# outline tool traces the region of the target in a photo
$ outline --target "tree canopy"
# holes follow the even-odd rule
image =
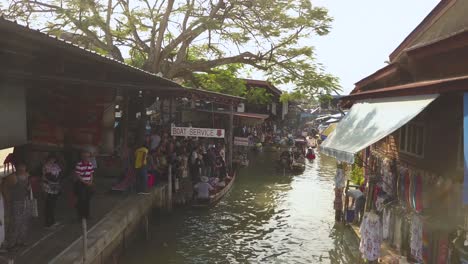
[[[233,64],[247,66],[263,71],[270,81],[276,84],[292,83],[297,91],[307,95],[312,95],[321,92],[329,93],[339,89],[337,78],[325,72],[321,64],[316,62],[313,47],[302,44],[308,39],[329,33],[332,20],[326,9],[312,4],[310,0],[138,0],[10,0],[3,13],[8,17],[22,22],[46,32],[85,46],[122,61],[129,56],[126,61],[153,73],[160,73],[163,77],[195,83],[215,78],[223,81],[227,76],[223,70]],[[223,92],[234,94],[237,92],[224,90],[218,87]],[[206,73],[209,78],[201,77],[199,73]],[[227,83],[236,89],[236,82]]]

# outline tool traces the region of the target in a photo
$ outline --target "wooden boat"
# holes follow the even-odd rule
[[[231,179],[226,185],[223,189],[219,190],[217,193],[210,195],[210,199],[205,203],[199,203],[195,198],[192,204],[193,209],[194,208],[209,208],[215,205],[230,191],[233,186],[234,182],[236,178],[236,173],[234,173]]]
[[[291,165],[291,170],[296,173],[303,173],[301,172],[305,171],[306,166],[305,163],[299,162],[293,162]]]

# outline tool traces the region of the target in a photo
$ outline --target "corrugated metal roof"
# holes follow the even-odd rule
[[[90,56],[97,60],[102,61],[123,69],[133,71],[161,82],[169,87],[180,88],[182,92],[189,92],[207,95],[208,96],[212,96],[238,100],[243,100],[246,98],[204,90],[184,87],[181,85],[169,79],[159,76],[158,75],[133,66],[126,63],[98,53],[97,52],[83,47],[66,40],[61,39],[56,36],[50,35],[17,23],[16,21],[11,21],[0,15],[0,30],[13,34],[23,35],[30,38],[33,41],[40,41],[45,43],[43,44],[51,44],[58,48],[62,48],[70,51],[79,52],[84,55]]]
[[[171,86],[180,87],[182,86],[166,78],[161,77],[155,74],[133,66],[126,63],[107,56],[105,56],[94,51],[83,47],[66,40],[57,37],[19,24],[15,21],[11,21],[7,19],[0,15],[0,29],[8,31],[18,34],[22,33],[32,38],[39,38],[37,40],[48,41],[54,44],[58,47],[66,49],[70,49],[74,51],[84,52],[88,55],[92,56],[96,59],[103,60],[116,66],[139,72],[146,75],[151,76],[158,79]]]
[[[369,98],[382,97],[386,97],[398,95],[430,94],[435,93],[444,93],[458,91],[468,91],[468,75],[456,77],[441,79],[421,81],[402,85],[394,86],[378,89],[360,92],[348,95],[342,98],[342,100],[356,100]]]

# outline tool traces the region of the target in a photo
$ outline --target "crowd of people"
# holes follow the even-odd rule
[[[137,192],[142,193],[146,193],[148,188],[148,176],[153,177],[158,181],[167,179],[168,167],[171,166],[172,175],[174,189],[177,190],[180,182],[187,180],[193,185],[196,197],[203,199],[207,198],[206,191],[215,191],[218,187],[222,186],[227,175],[226,156],[224,144],[224,139],[191,138],[181,137],[173,137],[169,135],[169,131],[162,128],[155,128],[146,136],[146,140],[138,144],[135,153],[135,166],[137,178]],[[205,182],[210,184],[211,188],[206,188]]]
[[[56,219],[56,203],[63,191],[63,181],[65,177],[65,162],[62,156],[50,152],[41,164],[39,171],[34,173],[34,175],[30,175],[30,171],[25,160],[17,157],[13,158],[9,157],[12,169],[11,173],[7,172],[7,176],[3,177],[1,182],[0,217],[0,241],[3,250],[15,250],[19,247],[23,247],[27,245],[27,241],[30,231],[31,222],[32,218],[41,216],[44,221],[44,227],[49,229],[58,227],[60,224]],[[93,181],[95,168],[97,164],[92,162],[93,158],[92,153],[84,148],[81,152],[81,157],[72,169],[70,169],[72,175],[74,204],[78,220],[88,219],[90,215],[90,202],[94,189]],[[38,212],[38,197],[43,197],[43,212]]]

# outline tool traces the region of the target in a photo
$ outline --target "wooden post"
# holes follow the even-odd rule
[[[128,141],[129,121],[129,98],[128,94],[125,94],[122,106],[122,115],[121,119],[122,123],[122,127],[121,127],[123,139],[122,144],[123,149],[126,149],[128,146]]]
[[[168,187],[167,194],[167,208],[170,212],[172,209],[172,165],[169,165],[168,170],[168,182],[167,189]]]
[[[145,218],[145,226],[146,240],[148,241],[150,240],[149,229],[149,224],[148,215],[146,215]]]
[[[86,263],[87,251],[87,243],[88,245],[87,236],[87,222],[86,218],[82,218],[82,222],[83,240],[83,263]]]
[[[172,123],[173,121],[173,97],[170,97],[169,100],[169,122]]]
[[[233,103],[231,102],[229,109],[230,113],[229,114],[229,133],[227,134],[228,138],[228,165],[230,169],[232,169],[233,151]]]

